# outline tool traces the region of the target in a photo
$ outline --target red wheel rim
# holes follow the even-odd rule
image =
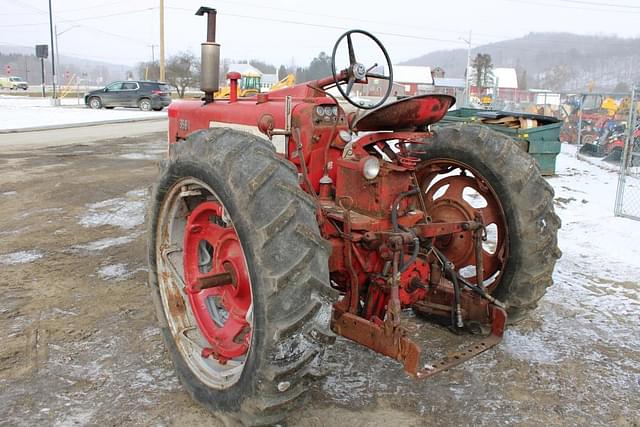
[[[184,249],[183,256],[186,291],[190,305],[200,331],[211,347],[205,352],[222,362],[245,355],[249,349],[252,331],[247,316],[252,307],[252,298],[250,280],[245,257],[235,228],[223,220],[223,207],[219,202],[207,201],[197,206],[188,216],[184,237]],[[215,286],[202,285],[212,278],[217,279]]]
[[[508,235],[506,215],[495,191],[486,180],[477,171],[465,164],[454,160],[435,159],[426,162],[419,172],[428,212],[434,222],[456,222],[473,220],[479,214],[485,226],[495,225],[496,233],[496,246],[491,253],[483,247],[482,255],[484,268],[484,281],[490,280],[490,283],[485,283],[489,291],[493,291],[498,284],[504,270],[508,253]],[[436,240],[436,246],[459,268],[475,265],[475,254],[471,232],[464,232]],[[464,189],[470,189],[474,191],[483,199],[486,205],[482,207],[473,207],[464,196]],[[477,278],[471,276],[466,279],[474,284]],[[458,169],[463,172],[459,175],[450,173]],[[436,182],[438,175],[448,175]],[[470,176],[463,171],[468,171],[474,176]],[[444,191],[440,196],[436,197],[437,193]]]

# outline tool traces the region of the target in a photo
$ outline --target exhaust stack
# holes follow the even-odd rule
[[[202,17],[206,12],[208,18],[207,21],[207,41],[201,44],[201,64],[200,87],[205,94],[205,103],[213,102],[213,93],[219,90],[219,75],[220,53],[220,45],[215,43],[216,23],[216,17],[217,13],[216,9],[205,7],[200,7],[195,14]]]

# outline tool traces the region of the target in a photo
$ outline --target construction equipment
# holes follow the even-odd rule
[[[611,120],[610,111],[603,107],[603,95],[584,94],[569,100],[562,108],[565,116],[564,121],[564,126],[561,132],[561,140],[570,143],[586,144],[590,145],[596,142],[605,124]],[[576,140],[580,134],[580,141]],[[578,131],[579,124],[581,129]]]
[[[611,120],[602,128],[600,134],[593,140],[584,143],[580,148],[579,153],[582,154],[595,157],[603,157],[605,161],[615,162],[619,162],[624,148],[624,143],[626,136],[626,124]]]
[[[487,108],[491,108],[493,102],[493,98],[491,94],[486,94],[481,97],[480,102],[483,107],[489,109]]]
[[[227,77],[239,81],[237,92],[237,95],[241,97],[245,97],[254,96],[260,92],[261,75],[249,72],[242,74],[235,72],[231,72]],[[215,99],[229,98],[231,89],[230,86],[226,86],[219,89],[214,95]]]
[[[295,75],[290,73],[271,87],[269,91],[273,91],[288,87],[292,87],[295,83]]]
[[[248,98],[238,98],[238,76],[231,75],[229,100],[215,99],[218,83],[219,46],[215,41],[216,9],[201,7],[196,14],[208,16],[207,42],[202,44],[201,88],[205,95],[203,101],[177,101],[169,107],[169,153],[152,192],[149,220],[149,279],[165,343],[184,387],[197,401],[227,420],[253,425],[277,424],[302,402],[311,381],[322,373],[322,353],[338,334],[400,362],[410,377],[425,378],[452,367],[500,343],[508,314],[512,321],[534,308],[548,286],[559,253],[556,235],[560,222],[553,210],[553,190],[542,178],[534,160],[507,137],[481,125],[459,124],[432,131],[430,125],[439,121],[456,100],[448,95],[420,95],[384,104],[393,86],[393,70],[389,55],[379,40],[363,30],[351,30],[339,37],[332,51],[332,76]],[[458,333],[472,332],[471,346],[428,364],[421,358],[422,348],[408,336],[403,310],[411,310]],[[388,79],[387,91],[370,107],[360,105],[351,98],[354,84],[367,84],[369,79]],[[374,65],[358,63],[354,39],[364,38],[378,45],[387,75],[373,72]],[[346,113],[335,97],[325,91],[332,86],[360,112]],[[336,68],[336,58],[349,58],[346,69]]]

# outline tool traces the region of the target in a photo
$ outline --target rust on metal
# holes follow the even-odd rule
[[[197,280],[197,284],[192,287],[192,290],[196,292],[216,287],[229,285],[233,283],[233,275],[229,272],[220,272],[222,273],[217,273],[200,276]]]
[[[485,351],[498,344],[502,339],[507,316],[504,310],[496,306],[490,306],[492,322],[491,327],[491,334],[478,342],[472,344],[461,351],[450,354],[432,363],[429,363],[414,372],[407,370],[407,372],[414,375],[420,379],[424,379],[456,366]]]
[[[380,325],[345,311],[343,307],[338,303],[334,305],[334,310],[331,325],[334,332],[352,340],[377,352],[392,358],[406,365],[412,366],[417,363],[420,353],[420,347],[414,342],[406,337],[406,331],[402,328],[389,328],[384,324]]]
[[[449,354],[443,358],[433,362],[421,364],[421,349],[416,343],[406,336],[406,331],[402,326],[390,327],[389,322],[385,321],[378,324],[345,311],[341,303],[336,303],[334,309],[331,325],[334,332],[352,340],[377,352],[394,359],[402,363],[406,372],[415,378],[424,379],[454,367],[498,344],[502,339],[507,316],[504,310],[494,305],[488,305],[488,314],[491,324],[491,331],[490,335],[472,344],[461,351]],[[439,307],[444,310],[445,305]],[[439,306],[432,305],[434,309]]]
[[[370,111],[354,121],[351,126],[353,130],[362,131],[377,131],[382,130],[405,131],[411,131],[423,128],[427,125],[440,121],[444,116],[448,110],[455,102],[455,98],[448,95],[437,95],[429,94],[405,98],[380,107]]]
[[[439,237],[436,241],[436,247],[458,268],[475,264],[477,272],[481,268],[483,278],[480,283],[492,277],[496,278],[487,288],[496,288],[504,269],[504,263],[508,249],[508,231],[506,215],[495,192],[480,176],[476,171],[457,161],[448,159],[439,159],[427,162],[416,172],[422,186],[426,189],[425,202],[428,207],[428,215],[436,223],[474,222],[477,226],[459,233]],[[484,227],[492,224],[496,226],[496,246],[492,253],[484,249],[481,242],[476,241],[478,227],[480,227],[483,239],[485,234]],[[465,198],[465,191],[472,190],[486,202],[485,206],[478,208],[471,205]],[[448,176],[435,182],[438,175],[447,174],[456,168],[462,169],[462,174]],[[478,282],[478,277],[471,277],[470,282]],[[440,197],[436,197],[437,193],[445,191]],[[479,266],[476,260],[480,259]]]

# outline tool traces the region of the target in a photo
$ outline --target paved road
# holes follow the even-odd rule
[[[147,120],[138,122],[120,123],[115,123],[100,125],[52,130],[22,132],[0,135],[0,152],[7,153],[42,147],[85,143],[98,140],[137,136],[151,133],[167,131],[167,119],[159,120]]]

